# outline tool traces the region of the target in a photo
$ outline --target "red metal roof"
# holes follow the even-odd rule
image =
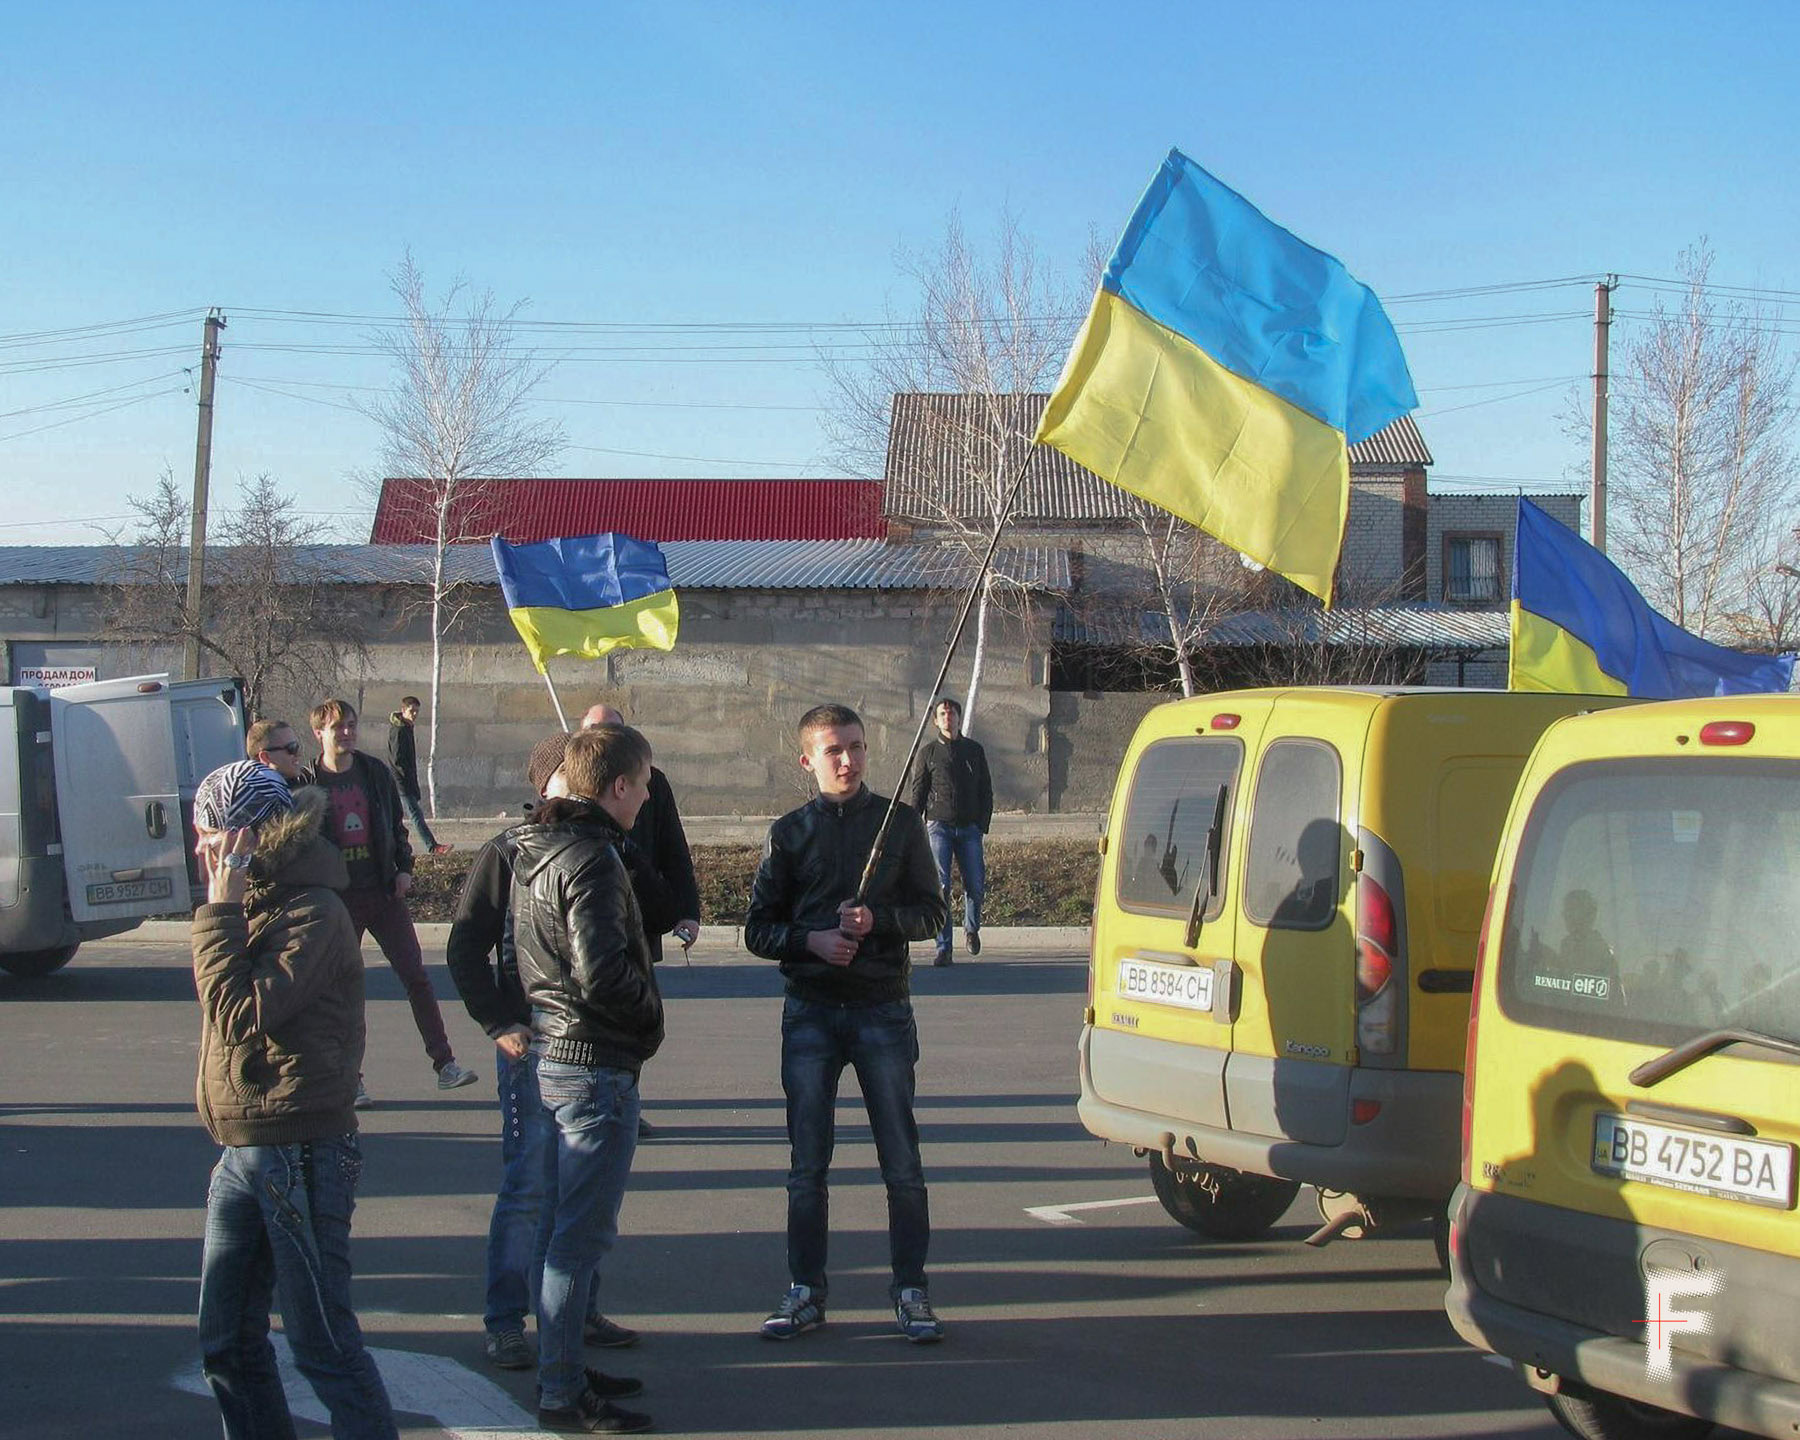
[[[724,540],[824,540],[886,538],[881,482],[861,480],[523,479],[470,481],[460,491],[452,517],[452,537],[466,542],[484,540],[497,533],[515,544],[616,530],[649,541]],[[417,479],[384,479],[371,537],[372,544],[428,544],[436,538],[430,491]]]

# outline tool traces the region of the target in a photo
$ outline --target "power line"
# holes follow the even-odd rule
[[[28,429],[0,436],[0,443],[17,439],[52,429],[83,422],[163,396],[185,392],[186,387],[173,387],[141,396],[133,397],[94,410],[84,415],[73,416]]]

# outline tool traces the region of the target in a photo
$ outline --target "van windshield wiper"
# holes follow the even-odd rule
[[[1218,786],[1212,822],[1207,832],[1201,867],[1201,876],[1196,885],[1196,892],[1188,919],[1185,941],[1186,948],[1192,949],[1197,943],[1203,923],[1205,910],[1218,891],[1223,828],[1227,802],[1227,786]]]
[[[1642,1088],[1650,1087],[1720,1050],[1734,1044],[1752,1044],[1800,1058],[1800,1042],[1751,1030],[1738,1028],[1721,1028],[1702,1033],[1635,1068],[1628,1077],[1631,1083]]]

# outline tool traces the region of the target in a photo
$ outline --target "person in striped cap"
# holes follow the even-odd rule
[[[341,852],[320,834],[326,796],[315,788],[291,792],[281,774],[251,759],[212,771],[197,788],[194,815],[208,898],[194,913],[191,950],[203,1021],[196,1092],[198,1113],[221,1150],[209,1185],[198,1320],[203,1372],[219,1404],[228,1440],[294,1432],[268,1330],[271,1304],[279,1309],[296,1364],[330,1414],[334,1436],[382,1440],[398,1435],[381,1376],[363,1341],[350,1298],[349,1231],[361,1161],[354,1104],[365,1039],[364,972],[356,932],[340,895],[349,880]]]

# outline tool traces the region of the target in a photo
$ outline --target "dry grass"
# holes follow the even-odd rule
[[[990,842],[987,848],[988,891],[984,908],[984,923],[992,925],[1083,925],[1089,921],[1098,859],[1092,839]],[[747,906],[750,887],[760,856],[760,847],[746,845],[699,845],[692,849],[701,892],[703,924],[740,924]],[[459,850],[443,857],[418,856],[411,906],[415,921],[449,921],[473,851]]]

